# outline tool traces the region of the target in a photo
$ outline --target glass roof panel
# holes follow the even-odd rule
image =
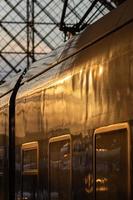
[[[28,66],[28,62],[30,65],[33,60],[37,60],[43,57],[43,55],[48,53],[59,46],[64,43],[64,34],[59,30],[59,26],[62,14],[63,7],[65,0],[34,0],[1,0],[0,3],[0,53],[0,84],[7,80],[11,79],[15,75]],[[80,21],[88,9],[93,4],[95,0],[68,0],[68,4],[64,21],[68,26],[72,26]],[[118,5],[125,0],[99,0],[95,5],[85,20],[85,23],[91,24],[93,23]]]

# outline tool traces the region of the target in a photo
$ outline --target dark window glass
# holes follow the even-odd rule
[[[23,175],[23,186],[22,191],[23,189],[22,194],[22,199],[27,200],[35,200],[39,199],[37,197],[38,186],[37,188],[37,175]]]
[[[50,174],[49,173],[50,179],[50,200],[69,200],[70,198],[70,190],[71,184],[70,186],[71,180],[70,180],[71,175],[70,168],[71,168],[70,147],[70,140],[61,140],[63,141],[58,141],[50,143],[50,149],[49,147],[50,153]]]
[[[36,142],[31,143],[23,144],[22,149],[22,171],[23,169],[22,178],[22,199],[29,200],[37,200],[38,198],[37,193],[38,195],[38,143]]]
[[[36,170],[37,168],[37,149],[32,149],[30,150],[24,150],[23,153],[23,172],[25,172],[31,170]]]
[[[76,200],[87,200],[92,199],[93,195],[93,180],[92,161],[92,136],[90,132],[87,136],[83,137],[81,135],[73,137],[73,143],[72,141],[73,147],[73,155],[72,153],[73,166],[72,164],[73,170],[72,174],[73,176],[72,180],[73,182],[73,199]]]
[[[126,128],[122,130],[109,132],[104,133],[96,134],[96,200],[101,200],[105,199],[110,200],[116,200],[120,199],[123,200],[127,199],[128,189],[128,162],[127,137],[127,133]]]

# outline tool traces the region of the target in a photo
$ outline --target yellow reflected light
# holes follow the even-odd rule
[[[99,67],[98,76],[101,77],[103,73],[103,67],[102,65]]]

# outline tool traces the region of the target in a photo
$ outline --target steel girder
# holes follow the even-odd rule
[[[67,0],[45,0],[41,1],[37,0],[3,0],[0,4],[0,30],[1,34],[0,39],[0,83],[3,83],[6,79],[14,76],[14,74],[19,73],[21,69],[25,68],[30,66],[31,62],[33,62],[46,53],[52,50],[64,41],[64,37],[61,37],[61,33],[59,32],[60,22],[60,18],[54,14],[56,8],[61,14],[63,7],[63,3]],[[64,20],[67,26],[72,27],[75,23],[75,18],[81,25],[86,17],[85,23],[91,23],[100,15],[104,15],[104,9],[107,8],[108,12],[125,0],[119,0],[105,1],[101,0],[97,1],[91,0],[74,0],[72,1],[68,0],[67,5],[67,11]],[[87,14],[87,5],[91,5],[95,5],[95,11],[86,18]],[[82,7],[84,4],[84,13],[79,11]],[[57,41],[54,42],[55,37],[57,37]],[[54,7],[52,14],[52,6]],[[61,4],[62,8],[58,5]],[[99,2],[99,4],[93,2]]]

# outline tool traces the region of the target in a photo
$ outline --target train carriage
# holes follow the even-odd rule
[[[127,0],[122,5],[94,24],[87,27],[85,31],[68,42],[39,61],[35,62],[27,72],[16,78],[11,83],[1,86],[0,91],[0,196],[1,200],[65,200],[107,200],[129,200],[133,198],[132,189],[133,182],[132,171],[132,164],[133,112],[133,41],[132,37],[133,31],[133,14],[132,12],[133,4],[131,0]]]

